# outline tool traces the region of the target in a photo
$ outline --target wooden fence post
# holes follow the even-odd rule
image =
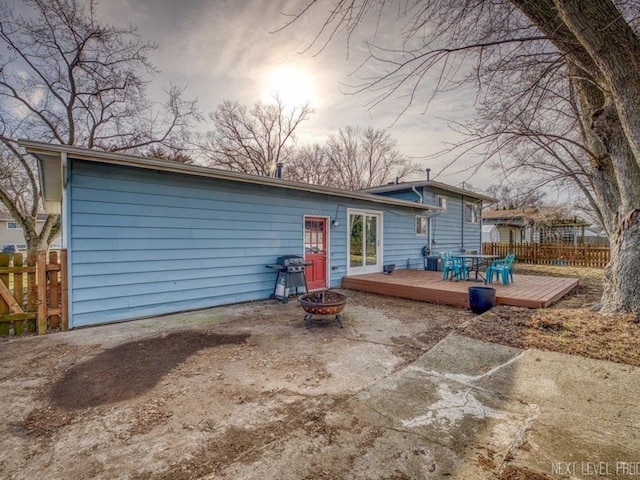
[[[37,290],[36,271],[27,273],[27,278],[28,287],[27,296],[27,310],[33,312],[37,311]],[[27,258],[27,265],[30,267],[36,267],[37,261],[37,255],[33,252],[29,252]]]
[[[3,253],[0,256],[0,267],[8,268],[10,264],[10,258],[9,254]],[[4,315],[8,314],[10,310],[8,305],[0,296],[0,315]],[[4,322],[0,324],[0,335],[10,335],[10,323]],[[9,274],[2,274],[0,277],[0,282],[3,282],[8,288],[9,282]]]
[[[59,278],[57,270],[52,270],[48,276],[49,283],[50,285],[48,293],[48,305],[50,309],[59,309]],[[52,329],[57,328],[60,324],[60,315],[54,315],[49,316],[49,324]],[[58,260],[58,254],[54,251],[49,251],[49,264],[54,265],[59,265]]]
[[[24,286],[23,273],[17,270],[14,274],[14,290],[13,295],[16,300],[21,307],[25,306],[24,305]],[[14,268],[19,268],[23,267],[23,255],[19,253],[14,255],[13,264]]]
[[[61,324],[62,330],[68,330],[69,326],[68,321],[68,287],[67,264],[67,250],[63,249],[60,253],[60,266],[61,288]]]
[[[47,334],[47,281],[46,258],[46,251],[37,251],[37,268],[36,272],[37,278],[37,310],[38,318],[37,322],[38,324],[37,331],[38,335]]]

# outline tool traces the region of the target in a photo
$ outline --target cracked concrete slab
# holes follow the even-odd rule
[[[524,351],[451,334],[412,364],[359,394],[358,398],[384,428],[419,438],[430,457],[437,459],[438,470],[423,478],[486,479],[500,473],[506,465],[525,467],[549,478],[631,478],[640,464],[640,407],[636,401],[640,389],[640,368],[537,350]]]
[[[408,367],[361,393],[358,399],[388,428],[420,437],[433,457],[438,458],[440,470],[433,478],[485,478],[504,461],[516,440],[520,437],[537,411],[536,406],[514,400],[505,395],[480,386],[478,381],[516,362],[522,355],[521,350],[450,335]],[[448,459],[447,465],[441,465],[444,458]]]
[[[640,369],[631,366],[538,350],[527,350],[512,368],[508,368],[478,383],[480,387],[493,391],[500,391],[517,401],[538,406],[538,416],[527,433],[526,448],[521,448],[514,452],[514,462],[549,474],[550,478],[615,478],[628,479],[640,477],[640,406],[637,401],[640,390]]]

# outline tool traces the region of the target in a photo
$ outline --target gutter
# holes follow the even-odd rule
[[[55,157],[61,159],[64,153],[70,158],[92,162],[117,165],[203,177],[281,188],[292,190],[314,193],[395,206],[425,210],[442,211],[441,207],[391,198],[369,193],[356,192],[321,186],[289,181],[275,178],[228,171],[195,165],[187,165],[172,161],[92,150],[73,146],[59,145],[20,139],[18,144],[28,152],[36,156],[39,162],[42,157]]]

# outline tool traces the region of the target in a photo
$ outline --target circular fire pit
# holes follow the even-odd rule
[[[343,329],[341,313],[348,301],[346,296],[336,292],[326,291],[302,295],[298,298],[298,302],[306,313],[305,318],[305,327],[307,328],[313,323],[328,323],[337,322]],[[335,314],[335,319],[331,320],[324,319],[320,320],[314,320],[312,315],[330,316]]]

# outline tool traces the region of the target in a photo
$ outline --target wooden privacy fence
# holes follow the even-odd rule
[[[68,329],[67,280],[66,268],[67,252],[63,250],[58,253],[53,251],[48,253],[43,251],[29,257],[25,266],[22,254],[0,254],[0,335],[20,335],[31,332],[42,334],[52,331]]]
[[[496,255],[503,257],[510,253],[516,253],[516,262],[531,264],[564,265],[604,268],[610,262],[610,248],[606,246],[601,246],[586,244],[549,244],[527,243],[483,243],[483,254]]]

